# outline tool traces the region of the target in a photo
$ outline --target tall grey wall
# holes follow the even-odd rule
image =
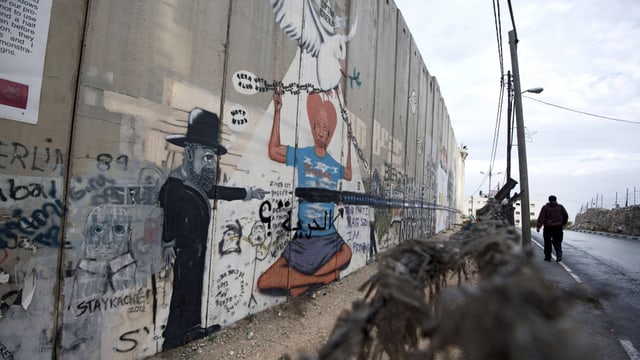
[[[428,237],[457,223],[464,166],[437,79],[430,73],[394,1],[304,0],[182,1],[118,0],[51,0],[46,53],[36,125],[1,117],[9,101],[0,106],[0,353],[5,358],[50,358],[119,359],[142,358],[194,340],[344,276],[373,260],[377,254],[411,238]],[[1,6],[43,5],[47,0],[0,1]],[[17,75],[0,71],[0,78]]]

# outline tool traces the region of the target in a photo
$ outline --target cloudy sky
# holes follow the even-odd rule
[[[582,206],[602,197],[605,207],[612,208],[617,200],[623,207],[628,196],[629,206],[634,202],[640,205],[640,0],[565,0],[559,1],[513,0],[512,4],[518,43],[518,58],[522,91],[536,87],[544,87],[542,94],[524,94],[522,104],[527,137],[526,148],[531,199],[546,203],[548,194],[554,193],[566,207],[572,221]],[[492,1],[483,0],[396,0],[430,73],[437,77],[458,142],[469,147],[465,176],[465,196],[489,190],[489,179],[479,172],[488,173],[499,102],[501,73],[499,51]],[[504,184],[506,165],[506,103],[505,99],[491,185]],[[513,29],[506,0],[500,0],[504,73],[511,69],[508,31]],[[512,178],[519,180],[517,149],[514,145],[512,152]],[[611,120],[566,110],[552,105],[618,120]]]

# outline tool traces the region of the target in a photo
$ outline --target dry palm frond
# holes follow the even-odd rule
[[[531,259],[531,251],[519,245],[520,234],[504,220],[502,205],[491,201],[479,217],[479,222],[469,230],[456,233],[445,240],[414,240],[403,243],[388,251],[380,258],[377,273],[361,286],[364,296],[362,300],[354,302],[352,310],[341,315],[337,321],[331,337],[314,358],[321,359],[433,359],[439,356],[469,359],[580,359],[589,357],[589,348],[575,329],[568,325],[564,317],[570,309],[577,291],[562,291],[546,280]],[[447,288],[448,280],[457,275],[457,287]]]

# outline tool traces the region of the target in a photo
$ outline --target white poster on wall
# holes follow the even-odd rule
[[[18,121],[33,124],[37,124],[44,64],[51,11],[52,0],[0,0],[0,118]]]

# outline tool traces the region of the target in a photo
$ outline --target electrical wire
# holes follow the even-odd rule
[[[478,193],[478,192],[482,187],[483,186],[486,179],[487,179],[487,175],[485,175],[485,176],[480,184],[475,190],[475,191],[471,193],[472,195]]]
[[[500,69],[500,72],[502,76],[504,75],[503,52],[502,32],[500,12],[499,0],[494,0],[493,3],[494,20],[494,24],[496,29],[496,37],[498,48],[498,53]]]
[[[501,80],[501,85],[497,111],[495,125],[494,134],[491,153],[490,162],[489,173],[491,173],[495,163],[495,159],[497,152],[497,147],[499,140],[502,113],[504,101],[504,94],[505,92],[504,81]]]
[[[531,97],[522,95],[522,97],[538,102],[542,103],[546,105],[558,108],[565,110],[582,114],[590,116],[604,119],[614,121],[640,125],[640,121],[634,121],[615,118],[604,116],[599,115],[578,110],[573,109],[566,107],[554,104],[547,102]]]
[[[498,46],[498,57],[501,75],[500,82],[500,91],[498,101],[498,105],[495,123],[495,127],[494,132],[490,157],[489,169],[478,188],[473,193],[478,192],[484,183],[487,177],[492,175],[496,157],[501,125],[501,120],[504,104],[505,85],[504,78],[503,50],[502,33],[499,0],[494,0],[493,4],[494,22],[496,34],[496,39]]]

